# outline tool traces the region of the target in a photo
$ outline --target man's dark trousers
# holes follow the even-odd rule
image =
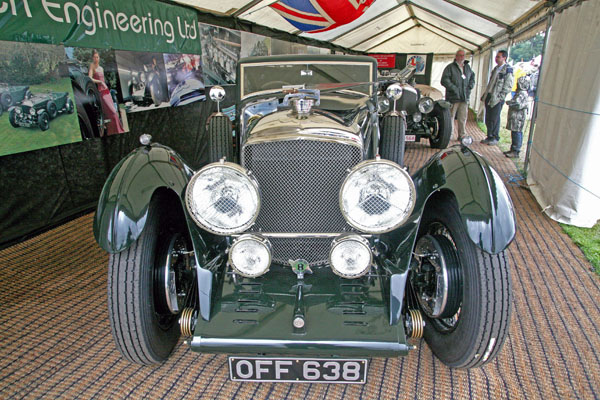
[[[493,107],[490,107],[486,102],[486,109],[485,122],[487,129],[487,138],[490,139],[499,140],[500,118],[502,108],[504,104],[504,101],[501,101]]]

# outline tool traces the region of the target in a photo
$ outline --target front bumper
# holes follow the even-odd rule
[[[327,267],[315,268],[314,273],[299,281],[290,267],[272,266],[270,271],[261,277],[252,279],[236,277],[226,273],[214,296],[210,321],[201,319],[197,321],[193,337],[189,342],[192,350],[200,352],[239,354],[271,354],[337,356],[374,356],[389,357],[406,355],[411,346],[407,344],[403,323],[390,324],[390,310],[385,281],[373,268],[371,274],[358,279],[350,280],[338,277]],[[301,328],[295,328],[292,323],[300,315],[306,324]]]

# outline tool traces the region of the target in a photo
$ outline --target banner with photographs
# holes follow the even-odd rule
[[[82,137],[79,133],[77,113],[75,111],[75,99],[68,71],[68,61],[62,46],[0,41],[0,156],[81,141]]]

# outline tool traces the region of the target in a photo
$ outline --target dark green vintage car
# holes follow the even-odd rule
[[[26,99],[29,99],[32,95],[29,89],[29,86],[12,86],[5,83],[0,83],[0,116],[3,110],[8,110],[12,106],[21,102]]]
[[[450,367],[470,368],[483,365],[496,357],[507,335],[511,306],[511,280],[505,250],[516,234],[512,202],[500,177],[481,156],[464,144],[438,153],[411,176],[398,164],[383,158],[378,126],[376,60],[362,56],[304,56],[249,57],[239,61],[235,138],[228,118],[218,111],[207,123],[209,164],[194,172],[175,151],[141,136],[143,146],[131,153],[114,168],[102,192],[94,222],[94,233],[100,246],[110,253],[108,291],[110,321],[117,347],[126,359],[145,365],[166,360],[182,334],[193,351],[229,354],[230,378],[237,380],[365,383],[368,357],[402,357],[416,347],[411,341],[423,336],[435,354]],[[226,92],[217,85],[210,90],[211,99],[221,101]]]
[[[28,127],[37,126],[43,131],[49,130],[50,125],[50,120],[53,119],[58,115],[65,112],[70,114],[74,112],[74,105],[67,92],[49,92],[51,93],[36,94],[25,100],[20,105],[9,108],[9,121],[12,126],[16,128],[21,127]]]

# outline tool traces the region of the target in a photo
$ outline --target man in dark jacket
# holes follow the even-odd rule
[[[465,129],[468,112],[468,104],[471,91],[475,84],[475,75],[465,59],[465,50],[459,49],[456,53],[455,60],[444,69],[442,76],[441,83],[446,89],[445,99],[452,104],[451,112],[452,118],[452,122],[456,117],[458,121],[458,140],[461,140],[465,133]]]

